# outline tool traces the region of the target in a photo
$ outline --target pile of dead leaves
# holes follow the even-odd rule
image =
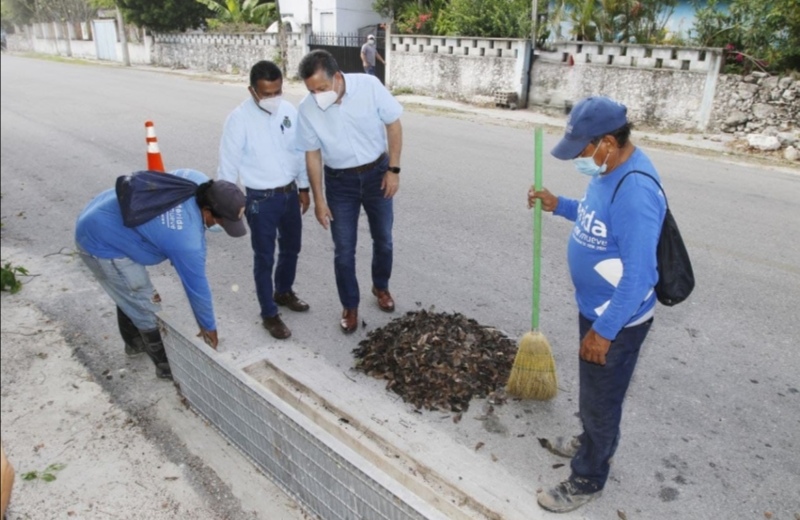
[[[357,359],[356,368],[374,377],[388,380],[386,388],[395,392],[418,409],[465,411],[473,397],[482,398],[505,386],[516,354],[516,344],[499,330],[484,326],[458,313],[450,314],[422,310],[410,312],[385,326],[371,331],[353,352]]]

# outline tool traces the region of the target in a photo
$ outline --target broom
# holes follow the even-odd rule
[[[533,215],[533,278],[531,330],[522,337],[514,361],[507,386],[507,390],[509,394],[525,399],[547,400],[555,397],[557,390],[557,382],[554,359],[547,339],[539,330],[540,275],[541,267],[541,225],[542,215],[541,200],[536,199]],[[542,190],[542,160],[543,132],[542,128],[535,128],[535,142],[534,186],[536,191]]]

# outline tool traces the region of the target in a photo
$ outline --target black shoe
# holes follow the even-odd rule
[[[124,342],[124,346],[125,354],[129,356],[135,356],[146,352],[146,347],[140,331],[133,323],[131,319],[117,306],[116,309],[117,313],[118,325],[120,333]]]
[[[140,355],[146,353],[147,349],[144,345],[144,341],[140,338],[134,338],[133,340],[125,342],[125,355],[132,357]]]
[[[156,377],[160,379],[169,380],[174,380],[172,375],[171,370],[169,363],[158,363],[156,366]]]
[[[262,323],[265,329],[267,329],[272,336],[277,339],[288,339],[291,335],[291,331],[283,322],[280,317],[280,314],[273,317],[263,318]]]
[[[304,312],[309,309],[309,305],[297,297],[297,295],[292,291],[284,293],[274,293],[274,299],[275,303],[280,306],[284,306],[295,312]]]

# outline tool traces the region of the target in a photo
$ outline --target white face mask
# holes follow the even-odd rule
[[[331,90],[323,92],[313,94],[313,95],[318,106],[321,110],[325,111],[332,105],[336,102],[339,96],[335,88],[336,81],[334,77],[334,79]]]
[[[206,229],[210,232],[214,232],[216,233],[221,232],[224,230],[222,226],[220,224],[216,223],[211,226],[207,226]]]
[[[270,98],[260,99],[258,102],[259,107],[263,110],[271,114],[273,114],[277,112],[281,102],[282,96],[278,95]]]

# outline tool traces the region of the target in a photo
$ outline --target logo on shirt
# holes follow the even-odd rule
[[[284,120],[283,121],[282,126],[286,128],[291,128],[292,124],[291,121],[288,116],[285,116]]]
[[[607,234],[608,236],[607,227],[604,222],[598,219],[595,211],[588,211],[586,207],[581,203],[578,209],[578,215],[573,232],[573,236],[578,243],[583,246],[592,249],[603,251],[607,249],[608,245]]]

